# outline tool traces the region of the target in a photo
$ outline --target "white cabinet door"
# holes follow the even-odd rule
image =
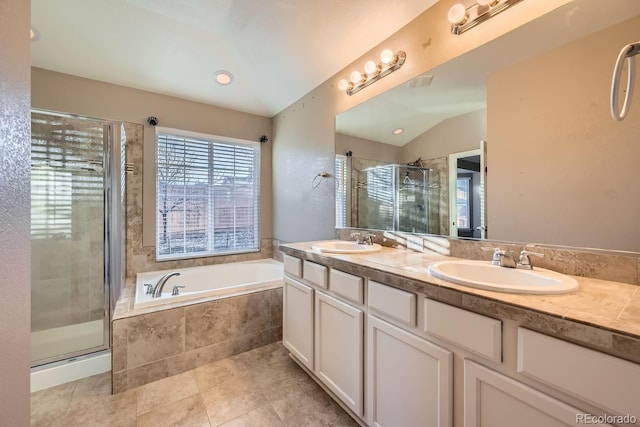
[[[321,292],[316,292],[315,305],[315,373],[326,386],[332,391],[355,413],[359,416],[363,416],[363,336],[364,332],[363,319],[363,311],[351,306]]]
[[[588,424],[585,417],[590,416],[582,411],[564,403],[510,378],[465,359],[464,372],[464,395],[465,427],[562,427]]]
[[[443,427],[452,425],[453,383],[453,356],[451,352],[375,317],[368,315],[367,356],[367,421],[370,426],[393,427]]]
[[[285,276],[284,280],[283,303],[283,345],[288,348],[294,356],[308,368],[313,371],[313,297],[314,292],[312,288],[296,281]]]

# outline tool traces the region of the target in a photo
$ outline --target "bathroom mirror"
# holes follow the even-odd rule
[[[611,118],[609,100],[613,67],[622,46],[640,40],[640,1],[618,0],[612,3],[593,0],[576,0],[505,35],[396,87],[341,114],[336,117],[336,164],[345,167],[344,204],[337,203],[337,218],[344,217],[343,226],[351,227],[391,229],[358,224],[360,209],[372,209],[358,194],[358,188],[370,185],[361,172],[393,164],[404,165],[417,162],[429,171],[430,207],[422,206],[429,215],[428,234],[452,235],[451,227],[457,225],[473,208],[462,203],[453,210],[450,201],[464,195],[464,185],[452,170],[461,164],[450,160],[472,150],[486,155],[477,171],[486,170],[486,186],[476,185],[484,197],[480,214],[487,222],[463,223],[466,234],[453,234],[462,237],[485,237],[468,233],[480,227],[489,239],[640,252],[640,192],[636,190],[640,177],[637,161],[640,156],[640,94],[636,93],[628,117],[619,123]],[[640,82],[640,67],[636,67],[636,79]],[[395,129],[404,129],[399,135],[393,134]],[[424,230],[397,230],[420,233]],[[336,181],[339,198],[340,181]],[[481,140],[487,144],[482,151]]]

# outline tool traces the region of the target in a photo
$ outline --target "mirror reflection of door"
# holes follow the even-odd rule
[[[451,235],[456,237],[475,238],[485,238],[486,229],[483,218],[484,214],[484,177],[482,172],[485,170],[480,150],[472,150],[465,152],[451,154],[449,159],[450,169],[450,182],[455,185],[450,185],[450,205]]]

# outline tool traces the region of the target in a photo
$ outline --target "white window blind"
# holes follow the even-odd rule
[[[259,145],[248,142],[227,142],[212,136],[194,135],[177,131],[157,131],[157,207],[156,258],[160,260],[220,254],[256,251],[260,249],[259,212],[260,205],[259,184]]]
[[[346,156],[336,155],[335,162],[336,201],[336,227],[343,228],[347,226],[347,162]]]

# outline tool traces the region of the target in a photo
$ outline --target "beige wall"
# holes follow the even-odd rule
[[[622,46],[638,39],[639,17],[599,32],[560,48],[494,73],[488,78],[488,114],[487,197],[489,238],[528,242],[543,242],[575,246],[640,251],[640,228],[638,224],[640,209],[638,160],[640,156],[640,97],[637,92],[629,116],[622,122],[614,122],[609,113],[609,95],[613,65]],[[637,81],[640,81],[640,69],[636,69]]]
[[[354,157],[361,159],[365,159],[379,161],[387,163],[399,163],[401,160],[401,153],[402,147],[386,144],[342,134],[336,132],[335,137],[335,153],[343,155],[348,151],[352,151]]]
[[[163,95],[68,75],[37,68],[32,68],[32,106],[36,108],[130,122],[144,125],[143,218],[143,241],[145,246],[155,246],[155,140],[153,128],[146,124],[147,117],[152,115],[158,117],[160,126],[220,136],[256,141],[263,135],[267,135],[271,140],[272,120],[268,118],[212,106]],[[261,145],[261,237],[266,238],[272,237],[271,142]]]
[[[321,171],[333,171],[334,153],[334,116],[352,107],[509,31],[568,2],[570,0],[554,0],[523,2],[501,14],[499,19],[492,19],[473,29],[473,33],[457,36],[452,35],[446,18],[448,10],[458,0],[441,0],[387,40],[374,48],[274,117],[273,173],[274,197],[274,238],[285,241],[299,241],[332,238],[334,234],[334,219],[335,193],[333,180],[327,182],[315,189],[310,188],[313,177]],[[395,50],[403,49],[407,54],[405,65],[399,70],[352,96],[337,90],[337,82],[354,69],[360,69],[367,59],[378,56],[383,48]]]
[[[480,141],[486,139],[487,131],[487,117],[486,108],[454,117],[443,121],[402,147],[401,162],[406,163],[414,161],[420,156],[423,160],[449,156],[449,154],[480,149]]]
[[[3,0],[0,4],[0,50],[2,57],[0,64],[0,199],[0,233],[2,237],[0,244],[0,337],[1,349],[0,378],[0,424],[10,426],[28,426],[30,418],[29,372],[30,360],[30,157],[30,120],[29,108],[30,50],[28,34],[30,23],[30,3],[19,0]]]

